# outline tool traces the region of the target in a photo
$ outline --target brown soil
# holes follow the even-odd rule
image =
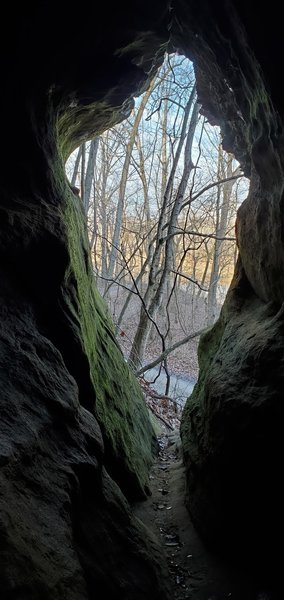
[[[135,513],[156,535],[160,539],[162,547],[161,551],[165,553],[168,565],[169,576],[173,600],[271,600],[270,594],[264,590],[258,589],[246,574],[236,567],[228,564],[208,551],[194,528],[184,503],[185,478],[183,465],[180,454],[180,439],[177,431],[169,434],[164,427],[165,432],[159,439],[160,451],[151,473],[152,496],[147,500],[136,505]]]

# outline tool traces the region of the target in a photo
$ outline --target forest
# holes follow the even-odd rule
[[[152,391],[149,380],[160,397],[172,397],[181,407],[198,375],[197,347],[200,334],[216,322],[230,283],[237,258],[237,247],[235,241],[235,221],[238,208],[246,196],[248,183],[234,157],[223,150],[219,130],[203,116],[197,95],[193,65],[186,57],[176,54],[168,55],[142,96],[135,99],[131,111],[122,122],[88,142],[83,143],[70,157],[65,168],[72,189],[79,197],[86,215],[94,273],[99,291],[106,301],[114,322],[119,343],[128,362],[146,389]],[[181,389],[178,385],[180,378],[183,384]]]

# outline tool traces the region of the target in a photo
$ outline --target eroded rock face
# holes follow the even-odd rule
[[[225,147],[236,152],[251,180],[249,194],[238,213],[236,232],[240,254],[236,271],[219,320],[201,339],[199,349],[200,377],[184,411],[181,429],[187,475],[187,503],[196,525],[205,538],[224,552],[235,553],[238,560],[244,560],[262,576],[275,583],[281,571],[278,550],[284,532],[283,503],[284,499],[281,478],[284,450],[281,426],[283,419],[283,285],[283,150],[281,114],[283,110],[278,94],[274,95],[277,111],[273,106],[259,66],[237,22],[231,19],[230,65],[223,53],[229,38],[224,36],[215,54],[216,63],[210,70],[217,79],[222,71],[221,83],[215,86],[209,72],[206,78],[206,55],[210,66],[212,53],[204,48],[197,57],[201,97],[209,110],[209,118],[221,123],[225,136]],[[213,92],[207,104],[208,85],[212,87]],[[272,69],[270,90],[275,89]],[[225,88],[228,83],[231,92],[226,95]],[[269,553],[263,553],[264,548],[269,548]],[[215,35],[213,27],[209,38]]]
[[[116,341],[113,326],[105,305],[95,286],[89,258],[84,216],[80,201],[67,190],[63,214],[67,239],[70,262],[66,271],[62,290],[60,311],[58,318],[61,322],[62,331],[60,337],[55,330],[55,339],[66,357],[70,371],[75,376],[79,389],[79,396],[82,404],[95,413],[101,428],[104,442],[104,463],[112,477],[119,485],[129,500],[144,499],[149,492],[148,474],[157,446],[157,442],[149,420],[148,412],[138,384],[125,362],[121,351]],[[73,360],[77,353],[77,361]],[[70,345],[66,344],[66,337]]]
[[[251,568],[258,568],[266,576],[273,565],[276,574],[279,567],[277,538],[281,539],[283,532],[282,510],[283,494],[280,474],[283,454],[281,427],[283,408],[282,402],[283,374],[282,368],[284,343],[283,330],[283,309],[272,302],[267,303],[260,300],[249,285],[243,270],[239,265],[240,273],[236,274],[218,322],[201,340],[199,349],[200,377],[183,415],[182,434],[187,469],[188,493],[188,505],[199,530],[213,546],[235,553],[239,559],[249,561]],[[269,556],[263,554],[263,546],[269,548]]]
[[[87,249],[83,217],[78,198],[72,194],[63,178],[61,183],[55,167],[46,182],[46,193],[43,199],[35,193],[37,180],[31,192],[32,201],[17,194],[1,206],[2,231],[0,360],[1,370],[0,502],[0,597],[6,599],[70,598],[79,599],[109,596],[114,599],[143,598],[153,592],[156,599],[167,596],[167,588],[163,581],[163,563],[157,543],[133,516],[121,488],[131,500],[144,497],[147,492],[148,471],[152,458],[153,433],[140,391],[127,367],[116,343],[105,307],[94,289]]]
[[[281,475],[283,460],[283,437],[281,431],[284,414],[283,397],[284,358],[283,297],[283,249],[281,238],[283,178],[282,159],[277,147],[268,142],[253,147],[250,195],[239,210],[237,226],[240,255],[237,269],[218,322],[201,340],[199,349],[200,371],[199,381],[187,403],[182,422],[182,434],[188,478],[188,506],[199,529],[211,543],[238,553],[262,574],[275,581],[281,571],[279,562],[278,547],[284,532],[283,505],[284,499]],[[269,548],[269,556],[263,554],[263,547]]]
[[[94,37],[94,24],[98,18],[94,6],[80,34],[83,45],[78,55],[75,33],[78,26],[68,7],[57,7],[53,14],[51,6],[39,6],[33,14],[28,11],[12,20],[15,43],[5,55],[6,92],[3,96],[3,135],[7,142],[0,202],[1,237],[0,334],[1,404],[0,433],[0,595],[3,600],[74,599],[109,598],[125,600],[169,597],[161,548],[148,531],[133,516],[126,497],[131,501],[144,498],[148,492],[148,473],[156,441],[141,392],[118,347],[106,308],[94,285],[87,241],[85,220],[78,196],[72,193],[65,176],[63,158],[81,140],[117,121],[128,113],[132,94],[141,91],[148,81],[148,74],[143,67],[131,63],[132,56],[119,58],[114,53],[142,34],[128,24],[117,32],[113,25],[110,47],[104,50],[101,44],[110,25],[107,13],[100,12],[101,29]],[[144,65],[158,60],[156,44],[146,42],[140,56]],[[8,156],[16,158],[12,167]],[[12,140],[18,138],[17,151]]]
[[[77,384],[66,368],[61,354],[39,328],[36,312],[17,289],[5,282],[2,287],[1,304],[5,297],[10,309],[2,312],[1,341],[1,470],[0,482],[1,522],[0,552],[1,558],[0,598],[67,598],[71,599],[101,597],[108,593],[111,598],[144,598],[151,585],[156,597],[162,598],[162,584],[157,583],[160,559],[155,543],[139,522],[133,521],[127,501],[103,468],[103,441],[97,421],[93,415],[79,404]]]

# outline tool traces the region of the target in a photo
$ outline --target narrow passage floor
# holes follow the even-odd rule
[[[166,433],[159,438],[160,451],[151,473],[151,486],[152,496],[147,500],[136,505],[134,511],[136,515],[147,527],[153,531],[160,540],[162,547],[161,551],[165,553],[167,560],[173,600],[273,600],[269,591],[257,588],[251,580],[249,574],[244,573],[239,569],[224,563],[223,559],[214,555],[204,546],[191,521],[184,502],[185,478],[180,449],[180,440],[178,432]]]

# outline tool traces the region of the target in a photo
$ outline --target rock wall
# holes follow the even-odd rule
[[[236,14],[233,10],[228,16],[225,11],[217,26],[213,22],[209,33],[201,33],[203,46],[193,43],[199,92],[204,112],[213,123],[220,123],[223,132],[225,148],[235,153],[250,179],[249,195],[238,212],[236,228],[239,257],[234,277],[218,322],[202,337],[199,347],[200,376],[184,411],[181,429],[187,475],[187,503],[195,524],[206,540],[224,553],[233,552],[237,560],[244,561],[260,575],[275,583],[281,574],[278,548],[284,532],[282,476],[284,448],[281,427],[283,415],[283,286],[283,130],[282,121],[283,107],[275,90],[274,72],[262,71]],[[272,31],[267,30],[267,52],[269,57],[270,39]],[[227,30],[222,26],[227,17]],[[251,23],[247,24],[247,31],[251,32]],[[256,32],[253,28],[257,51]]]
[[[1,374],[0,521],[0,598],[34,599],[43,598],[92,598],[107,595],[111,598],[145,598],[151,591],[157,599],[168,593],[163,581],[163,564],[158,546],[147,531],[133,517],[121,489],[131,500],[144,497],[148,490],[148,471],[151,464],[154,436],[142,395],[117,346],[105,306],[94,288],[86,241],[86,228],[78,198],[69,190],[58,154],[44,148],[43,167],[46,179],[41,179],[41,172],[33,174],[28,192],[22,195],[16,192],[1,196],[1,308],[0,351]],[[44,146],[38,127],[38,144]],[[48,117],[50,140],[52,136],[51,122]]]
[[[138,383],[126,364],[115,337],[113,326],[106,307],[95,286],[91,265],[89,260],[85,221],[81,204],[68,189],[65,197],[66,203],[62,215],[65,223],[70,262],[65,273],[60,302],[61,311],[57,319],[61,321],[64,330],[59,341],[57,334],[56,339],[59,345],[63,344],[63,351],[66,356],[66,338],[69,338],[68,354],[72,350],[68,365],[78,384],[81,403],[95,413],[101,427],[104,443],[104,462],[109,472],[130,500],[144,498],[149,491],[148,474],[157,446],[157,442],[149,420],[149,415]],[[79,358],[74,361],[76,352]]]
[[[0,597],[18,600],[108,598],[125,600],[169,597],[161,548],[142,524],[134,518],[128,501],[144,499],[149,492],[148,474],[157,443],[139,386],[126,364],[114,336],[111,320],[94,284],[86,234],[86,222],[78,197],[73,194],[65,176],[63,160],[75,145],[126,116],[132,105],[131,94],[141,92],[147,84],[149,76],[144,67],[137,67],[130,59],[116,57],[114,53],[131,40],[141,44],[139,34],[126,26],[117,32],[108,22],[108,15],[92,6],[87,18],[82,15],[81,46],[76,44],[77,23],[68,6],[47,7],[43,2],[33,12],[27,8],[10,21],[11,48],[3,48],[5,89],[2,96],[3,132],[3,152],[0,210],[1,233],[0,244],[1,283],[0,288],[0,365],[1,379],[0,466]],[[142,62],[154,64],[159,60],[159,47],[147,48],[147,34]],[[101,34],[109,30],[111,42],[103,55]],[[95,37],[93,27],[99,17],[102,28]]]

